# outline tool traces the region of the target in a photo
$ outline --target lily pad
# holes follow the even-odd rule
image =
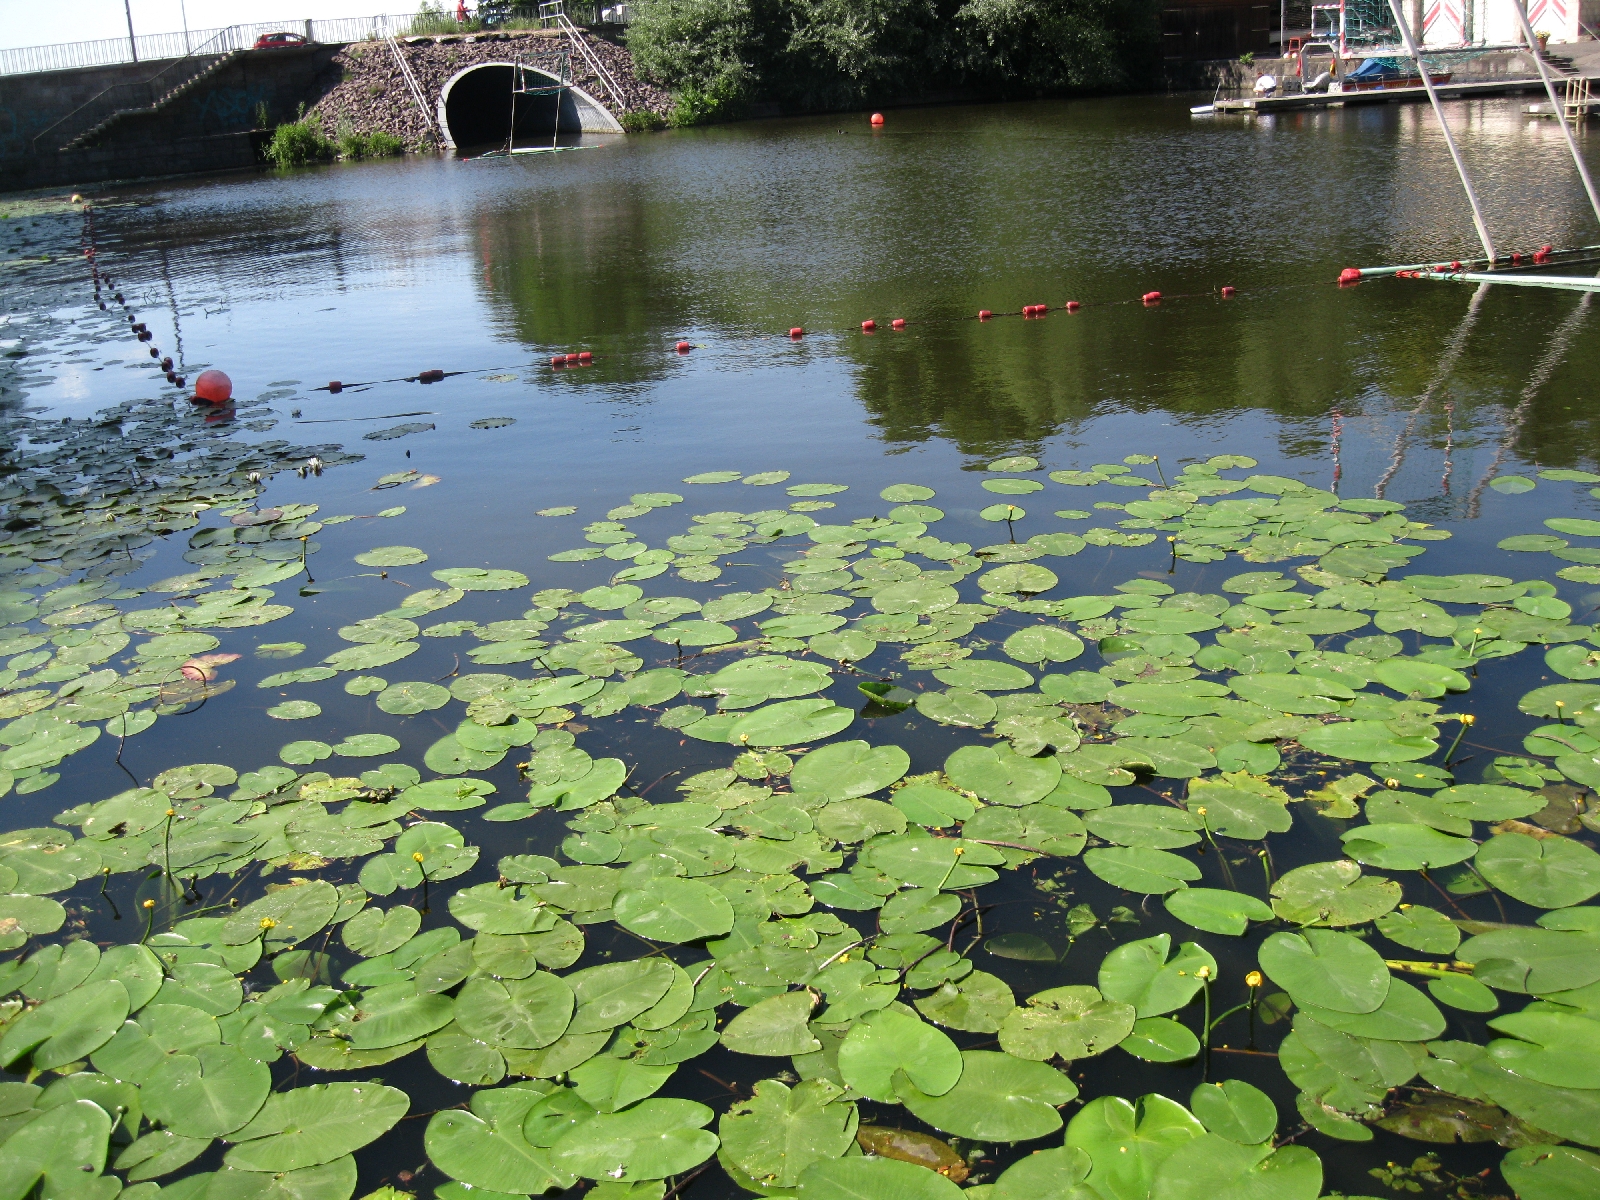
[[[1390,975],[1381,957],[1364,942],[1350,934],[1326,930],[1308,929],[1301,933],[1276,933],[1265,939],[1258,953],[1262,970],[1289,993],[1296,1003],[1352,1014],[1371,1013],[1380,1007],[1389,991]]]
[[[963,1071],[963,1058],[951,1040],[936,1028],[895,1009],[886,1008],[864,1014],[854,1024],[838,1050],[838,1071],[846,1083],[861,1094],[883,1103],[894,1103],[897,1098],[894,1081],[897,1072],[903,1072],[909,1082],[931,1096],[942,1096],[955,1086]]]
[[[1047,1136],[1064,1125],[1057,1108],[1076,1098],[1079,1090],[1064,1073],[1043,1063],[989,1051],[966,1051],[961,1054],[963,1069],[956,1085],[939,1096],[928,1096],[906,1078],[896,1083],[900,1101],[919,1119],[944,1132],[981,1141],[1017,1142]]]

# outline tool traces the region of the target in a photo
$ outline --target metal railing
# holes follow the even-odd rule
[[[188,54],[176,59],[146,79],[115,84],[103,90],[35,135],[31,143],[35,152],[63,149],[115,114],[132,109],[153,108],[172,93],[206,74],[244,47],[234,26],[217,31],[210,39],[200,43]]]
[[[541,23],[547,28],[554,27],[566,35],[591,70],[609,92],[612,102],[617,108],[627,111],[626,96],[613,75],[585,40],[581,32],[565,13],[563,0],[547,0],[539,5],[538,13]]]
[[[138,36],[132,40],[119,38],[0,50],[0,75],[20,74],[192,57],[200,47],[227,36],[228,49],[249,49],[263,33],[292,32],[315,42],[337,44],[407,34],[417,14],[392,14],[332,20],[296,19]]]

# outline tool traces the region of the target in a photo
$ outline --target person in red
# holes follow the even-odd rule
[[[466,24],[468,17],[468,11],[464,0],[458,0],[456,12],[456,18],[459,24]]]

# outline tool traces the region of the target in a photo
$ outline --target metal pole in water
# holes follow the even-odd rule
[[[1537,67],[1555,116],[1560,126],[1597,219],[1600,222],[1600,199],[1566,116],[1564,103],[1557,101],[1552,79],[1547,64],[1537,48],[1537,42],[1527,16],[1522,0],[1510,0],[1530,49],[1534,54]]]
[[[1398,0],[1388,0],[1390,11],[1402,35],[1406,49],[1417,65],[1425,89],[1472,210],[1474,225],[1491,266],[1495,263],[1497,257],[1476,196],[1458,149],[1444,117],[1435,88],[1410,29],[1400,10]]]

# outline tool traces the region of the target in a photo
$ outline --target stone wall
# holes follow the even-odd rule
[[[334,59],[343,79],[309,108],[331,138],[346,126],[355,133],[392,132],[414,147],[423,141],[428,128],[411,97],[390,49],[383,43],[355,43],[344,47]],[[406,39],[400,44],[433,113],[444,84],[462,69],[479,64],[521,61],[529,66],[556,76],[570,44],[554,32],[537,31]],[[666,113],[672,105],[668,93],[635,77],[631,58],[622,46],[587,33],[586,42],[617,81],[624,95],[615,98],[577,53],[570,54],[570,80],[619,117],[624,109]]]

